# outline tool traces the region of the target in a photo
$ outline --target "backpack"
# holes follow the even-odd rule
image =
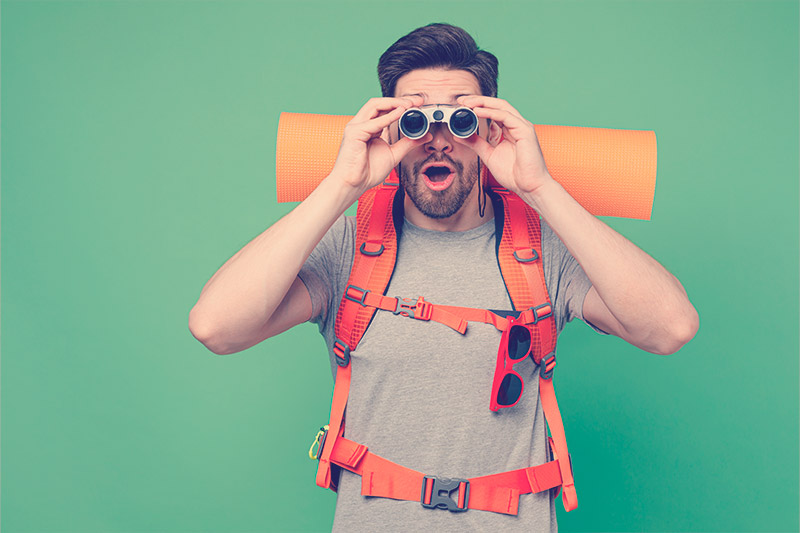
[[[555,365],[556,330],[552,307],[545,283],[541,254],[541,234],[538,214],[515,194],[499,186],[490,187],[487,191],[493,203],[497,238],[497,256],[502,277],[514,308],[511,312],[438,305],[420,297],[415,300],[384,296],[396,262],[398,236],[402,227],[403,194],[394,171],[384,183],[367,191],[358,201],[354,263],[337,313],[333,351],[337,368],[329,423],[320,429],[308,455],[319,461],[316,479],[317,485],[336,491],[341,468],[362,476],[362,495],[420,502],[426,508],[463,512],[472,509],[517,515],[520,495],[554,489],[562,494],[562,502],[567,512],[576,509],[577,503],[570,458],[552,381]],[[469,321],[491,323],[502,332],[514,316],[514,322],[528,325],[532,335],[532,356],[540,368],[539,393],[550,434],[548,438],[553,460],[540,465],[470,479],[442,478],[412,470],[370,452],[367,446],[344,437],[344,414],[351,378],[350,352],[356,348],[378,309],[409,319],[440,322],[463,334]]]

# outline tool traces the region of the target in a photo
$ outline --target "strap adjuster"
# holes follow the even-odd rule
[[[366,289],[363,289],[357,286],[350,284],[345,288],[344,295],[345,299],[358,303],[363,306],[365,306],[365,299],[367,295],[370,291]]]
[[[349,365],[350,359],[350,349],[348,345],[339,339],[335,339],[333,347],[333,353],[335,357],[337,365],[341,367],[345,367]]]
[[[553,316],[552,306],[550,302],[545,303],[531,308],[533,315],[533,324],[537,323],[541,320]]]
[[[425,475],[423,479],[421,493],[421,503],[423,507],[431,509],[444,509],[454,512],[463,512],[468,510],[469,494],[469,490],[470,482],[465,479],[455,478],[449,479]],[[426,504],[426,491],[429,481],[432,481],[433,486],[430,492],[430,501]],[[460,488],[462,483],[464,483],[463,502],[463,506],[459,506],[458,501],[462,501],[460,497],[461,493]],[[458,491],[457,501],[453,500],[450,496],[453,491]]]
[[[433,313],[433,308],[431,303],[424,301],[423,297],[418,297],[415,302],[413,298],[404,298],[396,297],[397,303],[393,314],[420,320],[430,320]]]
[[[549,380],[552,378],[556,364],[556,357],[555,352],[553,352],[545,357],[543,357],[540,363],[540,376],[542,379]]]

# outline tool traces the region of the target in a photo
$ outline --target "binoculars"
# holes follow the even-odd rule
[[[431,123],[447,123],[450,132],[455,136],[461,138],[467,138],[477,131],[478,119],[475,113],[469,108],[443,104],[432,104],[406,110],[402,115],[399,122],[400,133],[411,139],[417,139],[422,137],[429,131]]]

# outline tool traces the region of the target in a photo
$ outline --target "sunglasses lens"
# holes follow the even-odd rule
[[[498,391],[497,398],[497,404],[501,406],[509,406],[514,404],[520,397],[522,390],[522,381],[516,374],[507,374],[503,379]]]
[[[407,110],[402,116],[400,120],[400,131],[407,137],[412,139],[421,138],[427,128],[428,121],[425,115],[420,110]]]
[[[465,109],[460,109],[453,113],[450,119],[450,126],[454,134],[459,137],[468,137],[473,134],[477,127],[478,122],[475,114],[471,110]]]
[[[531,344],[531,335],[529,329],[523,326],[515,325],[510,329],[508,340],[508,356],[513,360],[518,360],[524,358],[529,352]]]

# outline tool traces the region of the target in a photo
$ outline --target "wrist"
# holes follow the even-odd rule
[[[335,212],[338,216],[355,203],[363,192],[359,188],[337,174],[333,172],[322,180],[316,188],[309,195],[306,200],[310,200],[321,209],[328,211]]]
[[[557,200],[560,194],[566,191],[561,185],[548,174],[540,180],[541,184],[529,191],[519,192],[518,195],[529,205],[539,212],[546,209],[547,205]]]
[[[369,188],[361,183],[355,183],[351,176],[342,174],[334,169],[330,174],[323,179],[322,183],[324,183],[329,194],[333,193],[338,197],[347,200],[352,204]]]

